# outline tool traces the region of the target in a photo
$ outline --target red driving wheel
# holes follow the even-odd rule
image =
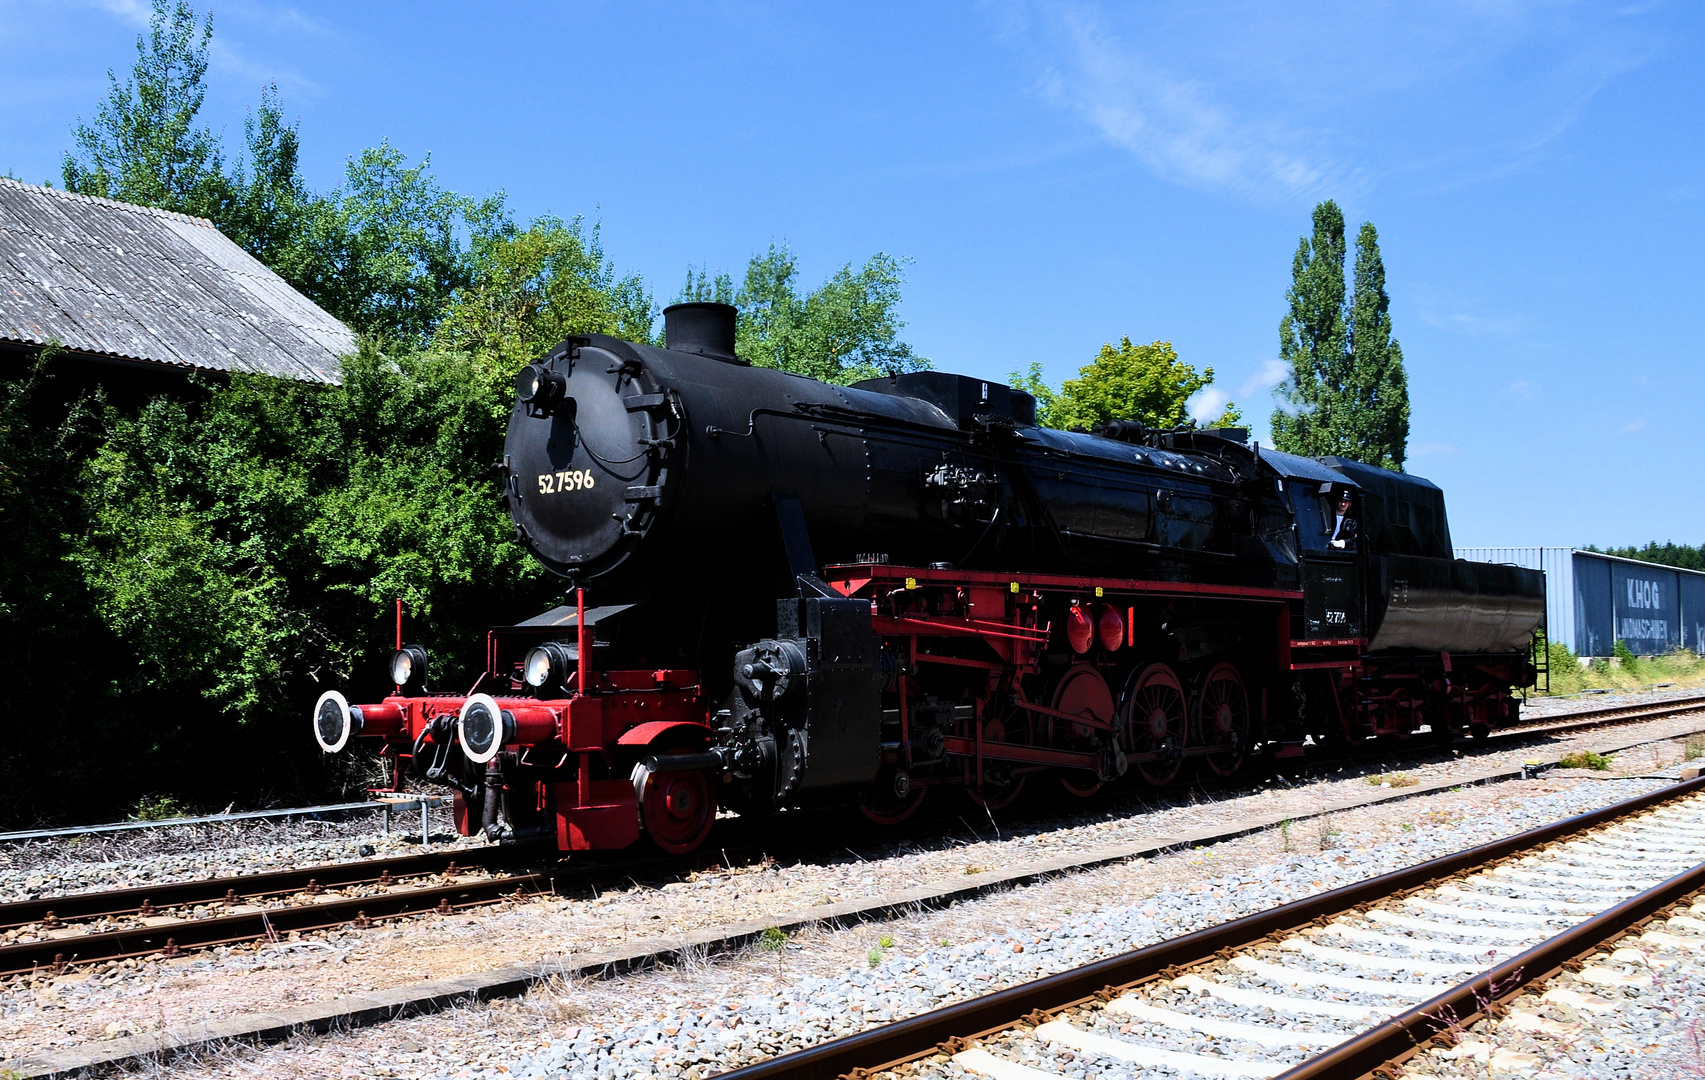
[[[1051,704],[1055,711],[1111,724],[1115,716],[1115,706],[1112,693],[1100,671],[1086,663],[1072,666],[1062,677],[1055,689]],[[1056,735],[1065,735],[1064,739],[1056,738],[1051,745],[1072,749],[1096,745],[1096,727],[1054,720]],[[1102,787],[1101,775],[1093,771],[1071,770],[1060,775],[1060,781],[1066,792],[1079,797],[1090,797]]]
[[[716,805],[714,792],[702,770],[652,773],[645,783],[640,815],[646,832],[658,849],[670,854],[684,854],[693,850],[705,840],[715,819]]]
[[[1023,774],[1011,775],[1000,764],[992,767],[985,766],[984,780],[980,787],[975,785],[975,777],[971,775],[967,793],[973,802],[988,811],[1003,809],[1013,803],[1023,791],[1027,777]],[[1013,693],[1014,705],[1006,718],[990,717],[983,720],[983,734],[985,741],[1030,744],[1027,713],[1015,704],[1023,699],[1019,693]]]
[[[1131,754],[1157,754],[1161,756],[1136,763],[1137,769],[1150,784],[1161,786],[1173,780],[1181,769],[1187,737],[1187,716],[1184,691],[1176,673],[1165,663],[1153,663],[1134,675],[1129,683],[1124,704],[1123,726],[1127,741],[1127,752]]]
[[[1229,776],[1237,771],[1248,753],[1251,735],[1250,710],[1244,685],[1236,668],[1231,663],[1219,663],[1205,677],[1197,704],[1198,714],[1197,729],[1204,744],[1215,749],[1206,756],[1207,765],[1218,775]]]

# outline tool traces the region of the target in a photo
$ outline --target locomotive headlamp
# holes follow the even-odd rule
[[[391,664],[391,674],[393,683],[402,689],[424,688],[427,672],[427,664],[428,660],[426,651],[420,645],[408,645],[394,654]]]
[[[564,376],[540,364],[527,365],[517,376],[515,383],[518,402],[535,409],[547,409],[565,394],[567,381]]]
[[[523,678],[528,685],[536,689],[556,683],[562,683],[573,666],[573,658],[562,644],[555,642],[548,642],[531,650],[528,654],[523,665]]]

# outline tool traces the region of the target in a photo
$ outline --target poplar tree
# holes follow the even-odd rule
[[[1312,236],[1303,238],[1293,262],[1293,285],[1287,293],[1288,311],[1280,326],[1280,357],[1292,368],[1289,380],[1280,391],[1281,403],[1272,416],[1273,441],[1279,450],[1309,456],[1337,455],[1400,471],[1405,460],[1409,421],[1407,385],[1400,346],[1392,337],[1385,274],[1375,226],[1364,222],[1357,236],[1353,295],[1346,298],[1344,267],[1346,252],[1344,219],[1341,209],[1330,199],[1314,208]]]
[[[1378,235],[1373,223],[1362,223],[1358,233],[1354,271],[1354,292],[1351,302],[1349,383],[1344,387],[1342,429],[1359,452],[1345,454],[1371,464],[1401,472],[1405,459],[1409,425],[1409,405],[1406,374],[1399,344],[1392,336],[1384,268],[1378,246]]]
[[[1332,437],[1340,410],[1337,389],[1346,383],[1348,332],[1344,316],[1345,285],[1344,276],[1345,244],[1343,213],[1334,201],[1327,200],[1314,208],[1312,237],[1302,237],[1293,260],[1293,283],[1286,296],[1290,308],[1280,325],[1280,359],[1292,368],[1288,381],[1279,391],[1282,402],[1270,418],[1274,443],[1279,450],[1313,457],[1340,452]]]

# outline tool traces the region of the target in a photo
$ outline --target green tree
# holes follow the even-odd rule
[[[1027,392],[1035,399],[1037,423],[1041,427],[1059,428],[1063,426],[1056,417],[1055,408],[1059,395],[1047,382],[1043,373],[1043,364],[1038,361],[1032,361],[1026,373],[1011,372],[1007,377],[1010,387]]]
[[[916,355],[898,336],[905,324],[898,316],[905,261],[879,252],[856,271],[849,262],[809,294],[800,291],[796,256],[785,246],[771,245],[766,252],[752,256],[738,291],[727,274],[711,278],[706,271],[689,269],[686,282],[675,301],[713,301],[733,304],[739,311],[736,352],[756,365],[776,368],[828,382],[846,384],[895,372],[928,369],[929,361]]]
[[[1605,554],[1691,570],[1705,570],[1705,546],[1678,545],[1673,542],[1658,543],[1650,542],[1643,546],[1631,546],[1603,549]],[[1602,550],[1594,546],[1588,546],[1584,550],[1595,551]]]
[[[321,201],[309,192],[299,170],[300,143],[297,125],[285,123],[276,86],[264,88],[259,110],[244,119],[246,154],[238,159],[228,178],[230,198],[214,221],[222,232],[260,261],[300,288],[314,277],[311,240],[315,218],[322,210]]]
[[[1406,377],[1400,345],[1392,336],[1385,273],[1374,225],[1370,222],[1361,224],[1356,243],[1353,296],[1350,303],[1348,380],[1344,390],[1344,423],[1351,445],[1359,448],[1359,453],[1345,454],[1371,464],[1401,472],[1405,460],[1410,414]]]
[[[579,217],[568,221],[546,216],[520,232],[482,238],[471,255],[472,280],[455,294],[433,336],[438,348],[467,352],[477,359],[486,380],[498,391],[493,403],[505,417],[510,409],[506,391],[516,371],[565,338],[576,334],[604,333],[632,341],[649,342],[657,306],[638,274],[619,275],[602,250],[597,224],[588,231]]]
[[[302,288],[321,306],[359,330],[411,347],[427,342],[456,292],[472,284],[478,271],[474,252],[515,234],[516,227],[506,214],[502,193],[478,201],[443,189],[430,171],[430,157],[411,167],[402,152],[383,142],[348,162],[345,187],[320,200],[313,217],[300,272]]]
[[[1284,403],[1272,414],[1271,425],[1275,446],[1282,451],[1313,456],[1344,452],[1334,439],[1340,407],[1338,390],[1347,383],[1348,330],[1345,319],[1345,235],[1343,214],[1335,202],[1328,200],[1314,207],[1312,237],[1303,237],[1293,260],[1293,283],[1286,296],[1289,308],[1280,326],[1280,359],[1291,367],[1290,379],[1279,391]]]
[[[138,57],[130,79],[121,84],[109,69],[109,94],[91,123],[79,122],[73,133],[79,153],[63,156],[62,181],[69,191],[218,219],[231,194],[224,175],[217,136],[195,121],[205,95],[204,81],[212,32],[211,16],[198,29],[194,13],[183,0],[172,5],[166,0],[154,0],[149,32],[137,38]]]
[[[1078,378],[1066,381],[1056,394],[1044,382],[1039,364],[1032,364],[1028,375],[1011,374],[1008,382],[1038,397],[1038,422],[1047,427],[1089,430],[1117,419],[1136,420],[1155,429],[1177,428],[1191,421],[1187,405],[1191,398],[1214,381],[1212,367],[1199,371],[1179,358],[1169,342],[1161,341],[1135,346],[1128,337],[1122,337],[1119,345],[1104,344],[1096,358],[1079,372]],[[1222,415],[1209,426],[1235,426],[1242,416],[1233,404],[1227,404]]]
[[[471,354],[434,349],[385,354],[369,340],[343,363],[343,384],[331,387],[239,374],[198,401],[154,397],[133,417],[109,415],[110,435],[82,470],[89,516],[72,553],[103,622],[125,646],[120,690],[131,698],[162,697],[184,703],[160,722],[160,733],[198,725],[204,730],[232,723],[285,732],[326,684],[378,690],[392,599],[404,598],[412,631],[449,671],[478,665],[482,627],[536,607],[553,593],[543,570],[511,541],[511,523],[493,489],[491,463],[501,456],[506,409],[493,408],[501,396]]]
[[[1374,225],[1363,222],[1357,236],[1353,294],[1345,300],[1345,230],[1342,212],[1330,199],[1314,208],[1312,237],[1303,237],[1293,261],[1293,284],[1287,293],[1288,311],[1280,326],[1280,356],[1291,368],[1290,378],[1281,391],[1283,402],[1271,418],[1276,448],[1308,456],[1338,455],[1400,471],[1405,460],[1409,423],[1407,383],[1400,346],[1392,336],[1384,269]]]

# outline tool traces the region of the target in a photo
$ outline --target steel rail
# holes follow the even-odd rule
[[[496,863],[512,861],[535,849],[505,846],[328,864],[263,872],[37,898],[0,904],[0,930],[56,920],[84,920],[135,915],[148,903],[160,909],[229,901],[234,896],[238,902],[304,891],[312,882],[325,890],[377,883],[387,875],[398,880],[443,873],[450,868],[485,869]]]
[[[551,890],[551,874],[536,873],[425,887],[398,886],[394,891],[355,898],[329,897],[303,904],[266,908],[209,918],[176,920],[158,925],[105,931],[0,946],[0,976],[161,953],[171,958],[181,950],[260,940],[272,940],[294,931],[312,930],[435,911],[449,913],[458,909]]]
[[[1290,932],[1320,919],[1426,888],[1439,882],[1689,794],[1705,790],[1704,776],[1518,834],[1060,973],[721,1074],[722,1080],[830,1080],[849,1075],[858,1076],[901,1065],[939,1050],[958,1052],[976,1038],[1097,999],[1106,999],[1130,987],[1177,973],[1274,935]]]
[[[1705,695],[1671,700],[1556,714],[1554,717],[1534,718],[1534,723],[1495,729],[1492,737],[1515,737],[1560,731],[1583,730],[1618,723],[1630,723],[1705,710]]]
[[[1465,982],[1279,1075],[1278,1080],[1359,1080],[1382,1065],[1400,1062],[1417,1052],[1426,1041],[1443,1032],[1461,1028],[1486,1016],[1494,1007],[1533,984],[1556,975],[1568,963],[1601,948],[1607,941],[1705,887],[1704,862],[1567,930]]]

